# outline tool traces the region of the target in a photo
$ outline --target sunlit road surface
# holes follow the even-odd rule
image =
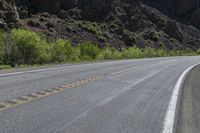
[[[41,68],[39,69],[35,68],[31,70],[22,70],[10,73],[0,72],[0,132],[3,133],[163,133],[164,126],[174,90],[178,80],[183,72],[189,67],[200,62],[200,57],[172,57],[170,58],[160,58],[114,61],[97,63],[73,65],[59,65],[52,67]]]

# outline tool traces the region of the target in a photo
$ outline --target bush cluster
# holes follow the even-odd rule
[[[13,29],[9,35],[11,42],[6,44],[4,31],[0,31],[0,65],[9,65],[13,66],[20,65],[31,65],[36,64],[55,63],[53,62],[60,63],[64,62],[83,61],[93,60],[116,59],[131,59],[135,58],[154,57],[174,56],[181,55],[196,55],[196,53],[200,53],[200,49],[195,52],[189,50],[185,51],[180,51],[176,50],[172,51],[168,51],[164,49],[160,49],[148,48],[141,49],[136,47],[132,47],[119,50],[109,47],[101,48],[96,44],[89,42],[83,42],[79,44],[76,47],[72,46],[72,42],[68,40],[63,39],[59,39],[54,42],[49,43],[43,36],[35,32],[23,29]]]
[[[43,64],[41,63],[46,63],[50,62],[50,55],[49,51],[50,47],[49,45],[44,38],[40,35],[34,32],[26,30],[17,29],[13,29],[11,32],[12,42],[13,43],[11,53],[11,61],[14,62],[18,63],[19,65],[22,64],[34,64],[38,63]]]
[[[80,43],[78,46],[78,47],[80,50],[80,59],[83,60],[95,60],[100,53],[100,48],[95,44],[90,43],[92,42],[82,42],[84,43]]]
[[[4,32],[2,31],[0,31],[0,66],[3,62],[3,58],[4,44]]]
[[[59,39],[53,44],[52,49],[52,61],[55,62],[59,62],[59,63],[68,61],[69,59],[70,61],[73,54],[73,49],[70,41],[61,39]]]

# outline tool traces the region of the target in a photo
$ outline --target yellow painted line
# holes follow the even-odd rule
[[[42,95],[46,95],[46,93],[42,91],[34,93],[37,95],[35,96],[39,95],[44,96]]]
[[[34,93],[30,95],[27,95],[28,99],[32,98],[36,98],[40,96],[39,95],[35,93]]]
[[[16,100],[8,100],[10,101],[6,101],[6,104],[14,105],[18,103],[17,102]]]
[[[6,106],[6,104],[4,103],[0,103],[0,109],[3,108],[7,107]]]
[[[55,94],[63,91],[69,89],[75,88],[85,84],[89,82],[95,81],[104,78],[104,76],[102,75],[98,76],[94,76],[87,79],[82,80],[71,83],[66,84],[62,86],[50,89],[44,90],[45,91],[40,91],[24,96],[11,100],[6,101],[4,102],[0,102],[0,112],[6,110],[10,109],[11,108],[17,107],[17,106],[31,102],[35,100],[39,99]]]

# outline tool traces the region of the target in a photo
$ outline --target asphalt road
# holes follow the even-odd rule
[[[56,67],[28,70],[22,70],[10,73],[0,72],[0,133],[163,133],[163,126],[170,101],[174,88],[178,79],[185,69],[192,65],[200,62],[200,57],[174,57],[172,58],[160,58],[117,61],[77,65],[57,65]],[[57,90],[52,91],[52,88],[57,88]]]

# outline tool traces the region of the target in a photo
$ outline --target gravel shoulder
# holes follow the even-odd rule
[[[176,133],[200,133],[200,65],[198,65],[190,72],[186,78],[183,88],[180,108],[178,117],[178,121]]]

